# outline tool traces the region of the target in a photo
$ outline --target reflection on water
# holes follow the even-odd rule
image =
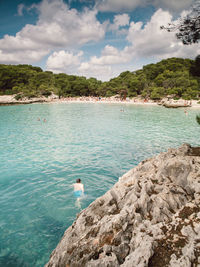
[[[67,227],[71,225],[80,209],[80,204],[82,209],[88,206],[92,201],[106,192],[117,181],[120,176],[143,160],[165,150],[169,147],[176,147],[186,142],[195,145],[199,145],[200,128],[194,120],[198,110],[190,110],[186,116],[183,109],[174,110],[151,106],[152,107],[108,104],[84,104],[38,104],[26,106],[12,106],[0,107],[0,167],[1,171],[0,180],[0,266],[30,266],[43,266],[48,260],[50,254],[57,244]],[[77,205],[71,186],[78,177],[83,181],[86,193],[86,197]],[[123,112],[119,111],[123,108]]]

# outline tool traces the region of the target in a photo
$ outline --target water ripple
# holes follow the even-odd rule
[[[79,104],[52,104],[46,105],[38,104],[26,106],[14,106],[0,107],[0,167],[1,171],[0,182],[0,203],[1,207],[0,220],[0,266],[23,266],[36,267],[43,266],[67,227],[71,224],[79,211],[76,207],[71,185],[78,177],[84,181],[86,195],[82,202],[82,208],[87,207],[92,201],[106,192],[119,178],[124,173],[144,159],[152,156],[171,147],[176,147],[185,142],[195,145],[199,145],[199,127],[196,123],[195,118],[198,110],[190,110],[187,117],[183,110],[171,110],[160,107],[146,107],[142,106]],[[124,112],[119,112],[123,106]],[[45,117],[47,122],[42,122]],[[37,120],[38,116],[41,120]]]

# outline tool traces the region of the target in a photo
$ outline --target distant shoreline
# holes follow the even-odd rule
[[[63,98],[51,101],[53,102],[64,103],[100,103],[117,104],[127,104],[144,105],[157,105],[157,102],[151,101],[153,100],[147,101],[145,102],[144,100],[137,98],[139,99],[131,99],[125,100],[115,99],[111,97],[100,97],[102,98],[94,97],[79,97],[75,98]]]
[[[156,106],[160,104],[160,101],[147,100],[137,97],[130,99],[132,98],[127,98],[126,100],[122,100],[118,98],[112,97],[72,97],[60,98],[59,100],[58,96],[54,95],[46,98],[47,97],[42,97],[27,99],[17,100],[15,99],[15,95],[2,95],[4,96],[0,96],[0,106],[7,105],[21,105],[25,104],[42,103],[98,103],[119,104],[126,104],[137,105],[152,106]],[[191,105],[190,107],[184,106],[184,103],[188,103],[184,100],[179,99],[181,100],[175,101],[173,100],[174,103],[180,103],[183,105],[182,108],[200,108],[200,104],[198,104],[198,100],[194,100],[188,101],[192,104]]]

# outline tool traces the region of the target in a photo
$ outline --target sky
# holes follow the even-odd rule
[[[0,0],[0,64],[30,64],[34,66],[39,66],[44,70],[52,71],[55,73],[64,73],[88,77],[94,77],[100,80],[105,81],[117,76],[124,71],[134,71],[140,69],[146,64],[155,63],[170,57],[178,57],[194,59],[200,52],[200,44],[184,45],[175,37],[175,33],[164,30],[160,30],[160,26],[175,22],[186,15],[192,4],[194,4],[196,0]]]

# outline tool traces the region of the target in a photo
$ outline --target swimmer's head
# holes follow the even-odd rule
[[[76,183],[81,183],[81,179],[77,178],[79,179],[76,179]]]

